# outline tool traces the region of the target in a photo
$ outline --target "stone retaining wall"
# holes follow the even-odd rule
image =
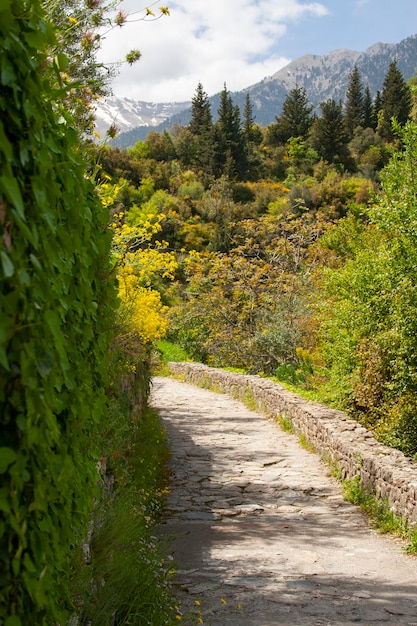
[[[232,373],[195,363],[169,363],[170,374],[183,377],[185,381],[201,386],[213,387],[243,401],[248,400],[254,401],[258,409],[275,418],[281,417],[290,418],[295,433],[302,434],[318,453],[331,463],[336,463],[341,470],[342,478],[352,478],[359,475],[363,486],[375,493],[377,497],[388,501],[391,508],[412,524],[417,524],[417,463],[406,457],[400,452],[377,442],[369,431],[350,418],[344,413],[304,399],[290,392],[280,385],[271,381],[257,376]]]

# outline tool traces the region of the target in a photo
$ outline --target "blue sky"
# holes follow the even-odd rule
[[[381,41],[385,43],[397,43],[411,35],[417,34],[417,0],[330,0],[321,2],[328,10],[328,14],[320,19],[314,19],[303,20],[290,26],[284,36],[277,44],[280,51],[285,55],[294,58],[306,53],[324,54],[339,48],[347,48],[362,51],[374,43]]]
[[[220,90],[225,82],[230,91],[243,89],[276,72],[290,61],[307,53],[324,54],[341,47],[361,51],[377,42],[396,43],[417,33],[417,0],[164,0],[160,2],[149,1],[148,7],[160,20],[146,14],[145,6],[138,0],[123,0],[119,6],[130,16],[126,25],[105,34],[100,59],[106,62],[120,60],[132,47],[142,52],[142,59],[131,67],[123,66],[113,85],[114,94],[151,102],[190,101],[199,81],[210,96]],[[162,5],[169,8],[170,16],[161,15],[159,9]]]

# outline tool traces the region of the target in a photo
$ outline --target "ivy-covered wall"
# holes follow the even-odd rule
[[[53,61],[47,56],[55,33],[45,20],[38,0],[3,0],[0,4],[0,410],[1,429],[0,450],[0,624],[7,626],[64,624],[71,603],[68,590],[71,554],[84,535],[97,478],[96,464],[100,450],[100,421],[105,415],[105,380],[110,328],[112,322],[113,286],[107,279],[110,238],[106,226],[108,217],[95,193],[93,184],[86,176],[86,167],[77,133],[63,106],[66,94],[59,81],[59,71],[65,60],[61,57]]]

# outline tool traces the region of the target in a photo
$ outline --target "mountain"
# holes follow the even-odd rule
[[[288,93],[296,86],[305,88],[311,104],[317,109],[321,103],[332,97],[335,101],[344,100],[351,72],[354,66],[358,67],[364,87],[368,83],[372,95],[382,89],[385,76],[391,62],[395,60],[406,81],[417,74],[417,35],[413,35],[397,44],[376,43],[363,52],[342,49],[333,51],[326,55],[305,55],[291,62],[273,75],[241,91],[231,93],[234,102],[243,111],[246,95],[249,91],[256,121],[260,126],[268,126],[281,112],[283,103]],[[152,130],[159,132],[171,128],[174,124],[187,125],[190,119],[189,103],[172,103],[178,107],[176,114],[167,115],[161,123],[153,126]],[[142,124],[121,133],[114,143],[119,146],[133,146],[138,140],[145,139],[150,129],[151,123],[147,126]],[[215,119],[221,94],[216,94],[210,98],[213,116]],[[162,111],[170,105],[159,105]]]
[[[140,101],[125,97],[121,98],[112,96],[97,105],[95,130],[104,136],[107,130],[111,124],[115,124],[121,133],[125,132],[137,127],[143,127],[148,129],[162,123],[179,112],[190,107],[191,102],[173,103],[152,103]]]

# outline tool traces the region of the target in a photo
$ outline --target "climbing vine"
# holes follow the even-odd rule
[[[71,551],[84,535],[96,479],[96,463],[100,449],[99,425],[103,415],[105,376],[113,302],[113,286],[107,279],[110,236],[106,231],[107,211],[96,195],[93,184],[85,175],[86,166],[79,149],[79,138],[72,119],[62,106],[66,93],[57,78],[63,59],[52,60],[46,53],[54,46],[54,31],[43,17],[39,0],[8,0],[0,5],[0,36],[2,53],[0,57],[0,239],[0,415],[2,434],[0,453],[0,624],[11,626],[30,623],[36,625],[64,624],[71,602],[68,589]]]

